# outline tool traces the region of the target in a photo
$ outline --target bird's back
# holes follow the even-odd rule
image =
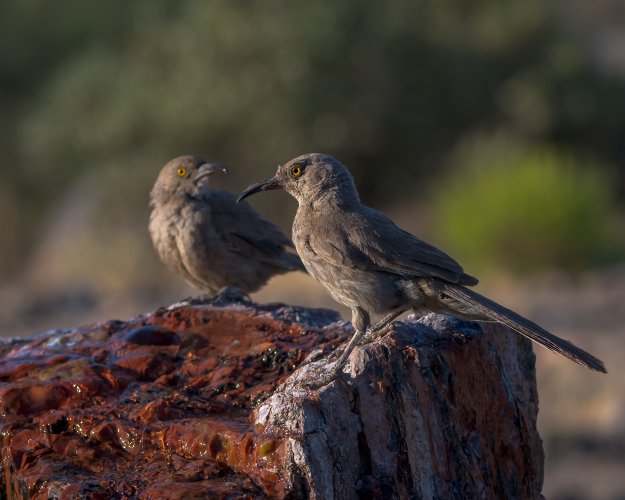
[[[329,206],[317,206],[313,208],[305,205],[301,206],[297,213],[293,228],[293,239],[299,252],[306,255],[305,260],[322,259],[330,263],[373,272],[383,272],[395,274],[405,278],[421,278],[436,277],[455,284],[472,285],[478,283],[474,277],[467,275],[459,264],[447,254],[398,227],[392,220],[377,210],[359,204],[345,209]]]
[[[230,192],[219,190],[212,190],[204,194],[203,199],[211,208],[213,226],[226,246],[239,257],[248,259],[274,267],[284,272],[294,270],[305,270],[298,256],[288,250],[294,246],[289,238],[276,226],[262,217],[246,202],[236,203],[236,197]]]

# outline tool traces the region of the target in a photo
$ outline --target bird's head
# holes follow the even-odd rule
[[[302,155],[283,164],[279,165],[275,175],[271,178],[250,186],[242,192],[237,201],[239,201],[258,192],[276,189],[283,189],[297,199],[299,203],[306,202],[311,202],[321,197],[341,199],[358,200],[358,196],[350,173],[339,161],[329,155],[314,153]]]
[[[165,201],[168,199],[188,195],[196,195],[203,189],[207,188],[209,177],[216,172],[227,172],[226,168],[221,163],[210,163],[200,158],[190,155],[184,155],[176,158],[168,162],[162,169],[156,181],[151,193],[152,200]]]

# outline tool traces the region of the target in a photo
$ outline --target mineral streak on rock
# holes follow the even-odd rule
[[[124,496],[150,498],[206,497],[251,498],[279,495],[283,487],[280,474],[284,445],[270,436],[256,433],[250,416],[253,407],[270,394],[279,383],[285,380],[313,348],[332,349],[349,333],[336,314],[320,310],[302,310],[284,306],[264,307],[247,304],[208,304],[188,306],[183,304],[126,322],[114,321],[63,332],[49,332],[30,339],[13,339],[0,344],[0,402],[2,439],[3,497],[26,498],[108,498]]]
[[[0,416],[3,480],[1,498],[258,498],[262,497],[363,498],[538,498],[542,482],[542,446],[535,427],[537,407],[533,354],[528,343],[498,327],[488,326],[484,335],[477,326],[435,316],[399,324],[387,338],[354,351],[346,382],[337,381],[317,391],[304,390],[296,382],[314,376],[314,368],[329,361],[324,358],[298,368],[306,358],[331,351],[353,331],[331,311],[218,300],[182,303],[127,322],[112,321],[68,331],[53,331],[28,339],[12,339],[0,344]]]

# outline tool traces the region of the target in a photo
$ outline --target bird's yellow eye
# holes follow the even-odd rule
[[[299,176],[302,172],[302,168],[301,167],[296,165],[291,168],[291,174],[295,177]]]
[[[177,169],[177,175],[181,177],[187,176],[186,175],[186,168],[182,167],[181,167]]]

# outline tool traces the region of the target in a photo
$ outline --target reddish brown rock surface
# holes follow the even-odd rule
[[[336,382],[318,391],[303,390],[296,381],[313,376],[311,369],[327,361],[316,361],[293,372],[313,350],[332,351],[352,330],[331,311],[239,303],[214,303],[176,305],[127,322],[113,321],[69,331],[52,331],[30,339],[13,339],[0,344],[0,401],[2,440],[3,495],[12,498],[241,498],[276,497],[353,498],[362,497],[483,498],[533,498],[541,495],[543,450],[535,426],[537,407],[533,354],[528,344],[504,330],[489,327],[485,334],[468,324],[432,316],[417,322],[400,323],[384,340],[356,350],[345,382]]]

